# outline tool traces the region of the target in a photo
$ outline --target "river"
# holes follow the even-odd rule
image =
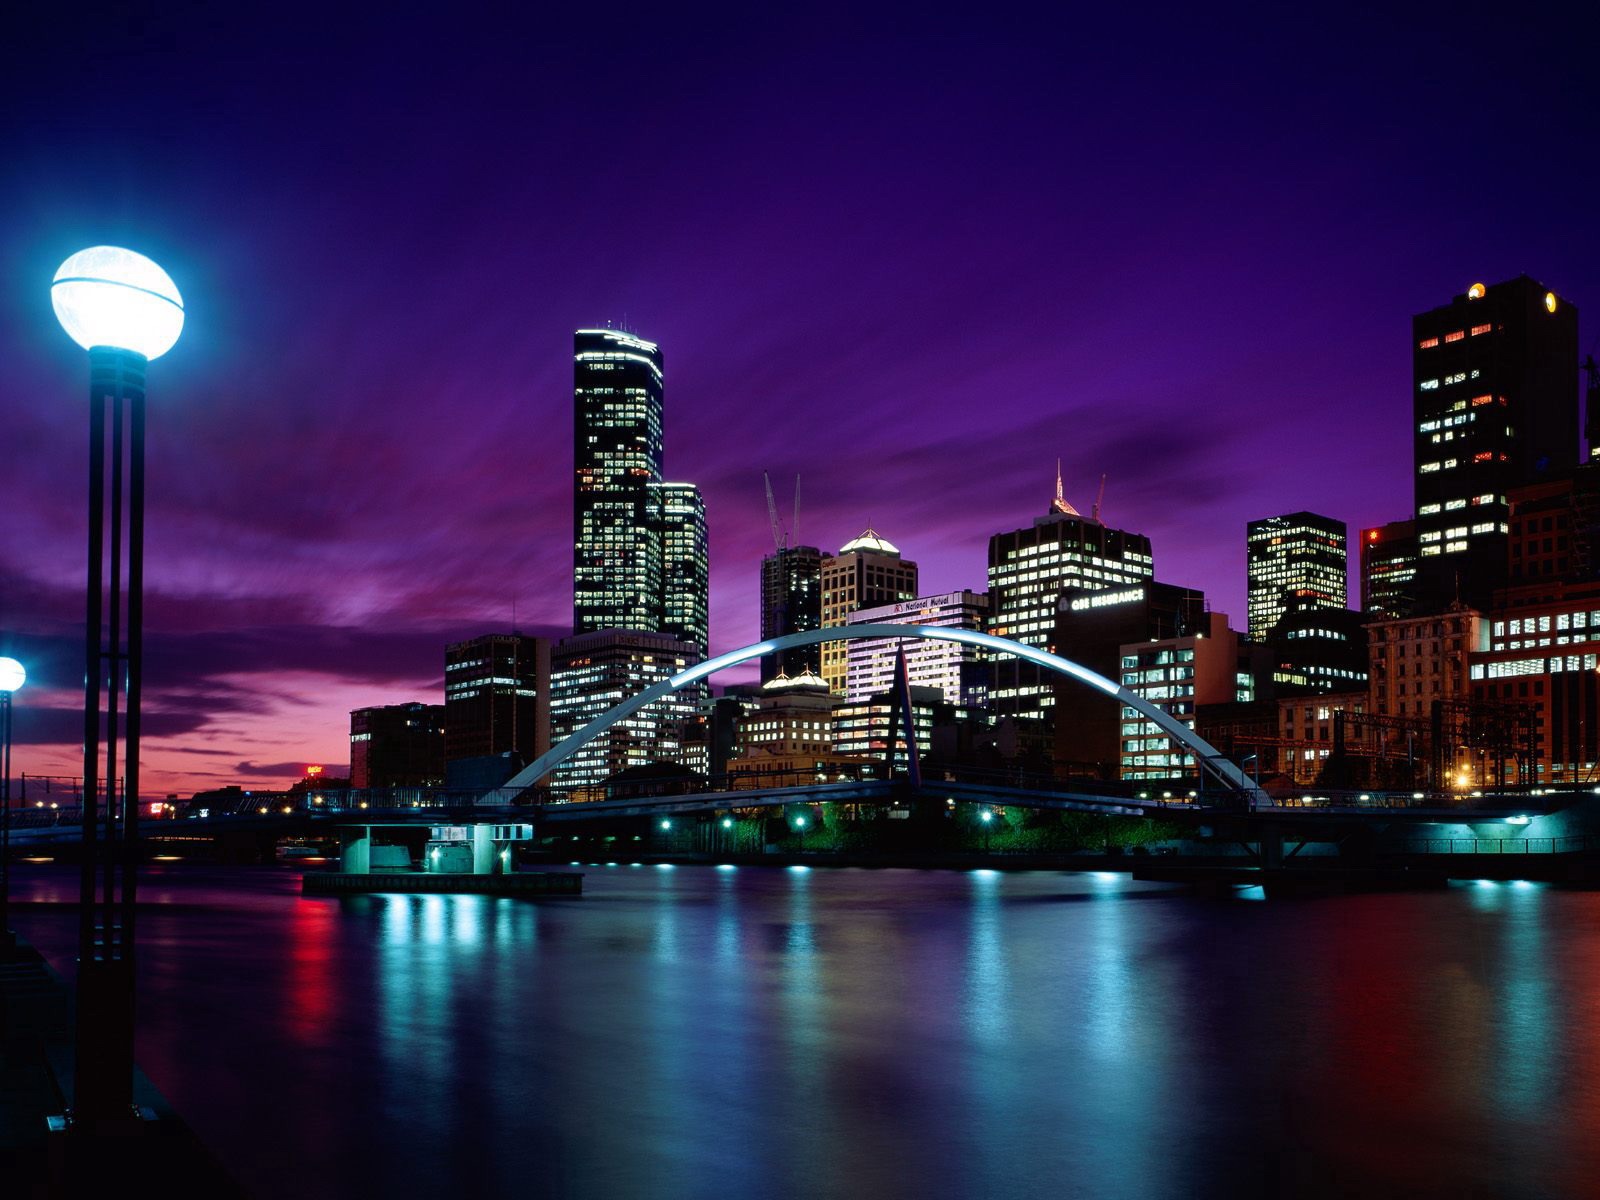
[[[464,896],[301,899],[292,868],[153,867],[143,883],[138,1057],[146,1072],[241,1180],[263,1197],[916,1197],[1170,1198],[1286,1195],[1588,1197],[1600,1195],[1600,894],[1526,884],[1468,884],[1434,892],[1286,901],[1216,901],[1104,874],[591,865],[583,898],[533,901]],[[15,925],[70,976],[76,876],[68,867],[21,864],[14,871]]]

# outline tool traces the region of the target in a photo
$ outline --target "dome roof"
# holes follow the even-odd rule
[[[900,552],[897,547],[876,533],[870,525],[863,533],[843,546],[839,553],[844,554],[862,551],[894,555],[898,556]]]
[[[806,670],[795,676],[791,677],[780,672],[776,677],[762,685],[763,691],[791,690],[801,688],[826,689],[828,685],[824,679],[810,670]]]

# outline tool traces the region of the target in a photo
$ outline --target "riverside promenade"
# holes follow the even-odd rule
[[[133,1089],[135,1107],[124,1124],[92,1131],[68,1127],[60,1118],[71,1106],[73,1070],[73,1006],[71,990],[32,946],[19,938],[11,948],[0,947],[0,1194],[10,1200],[97,1196],[126,1191],[131,1179],[158,1180],[162,1197],[214,1197],[223,1200],[247,1196],[141,1072],[134,1070]]]

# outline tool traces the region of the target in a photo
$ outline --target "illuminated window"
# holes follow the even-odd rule
[[[1465,332],[1461,330],[1457,330],[1446,334],[1444,339],[1446,343],[1451,343],[1463,340],[1465,336]]]
[[[1492,324],[1483,324],[1472,327],[1470,331],[1472,336],[1477,336],[1491,331]]]
[[[1436,348],[1439,344],[1439,338],[1436,336],[1422,340],[1419,344],[1419,349]]]

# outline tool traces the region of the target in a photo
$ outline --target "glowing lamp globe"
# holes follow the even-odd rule
[[[98,245],[73,254],[58,269],[51,288],[54,311],[69,336],[83,348],[112,347],[134,352],[152,360],[167,352],[177,341],[185,319],[182,299],[171,277],[152,260],[127,249]]]
[[[22,687],[26,679],[26,672],[22,664],[13,658],[5,657],[0,657],[0,693],[13,693]]]

